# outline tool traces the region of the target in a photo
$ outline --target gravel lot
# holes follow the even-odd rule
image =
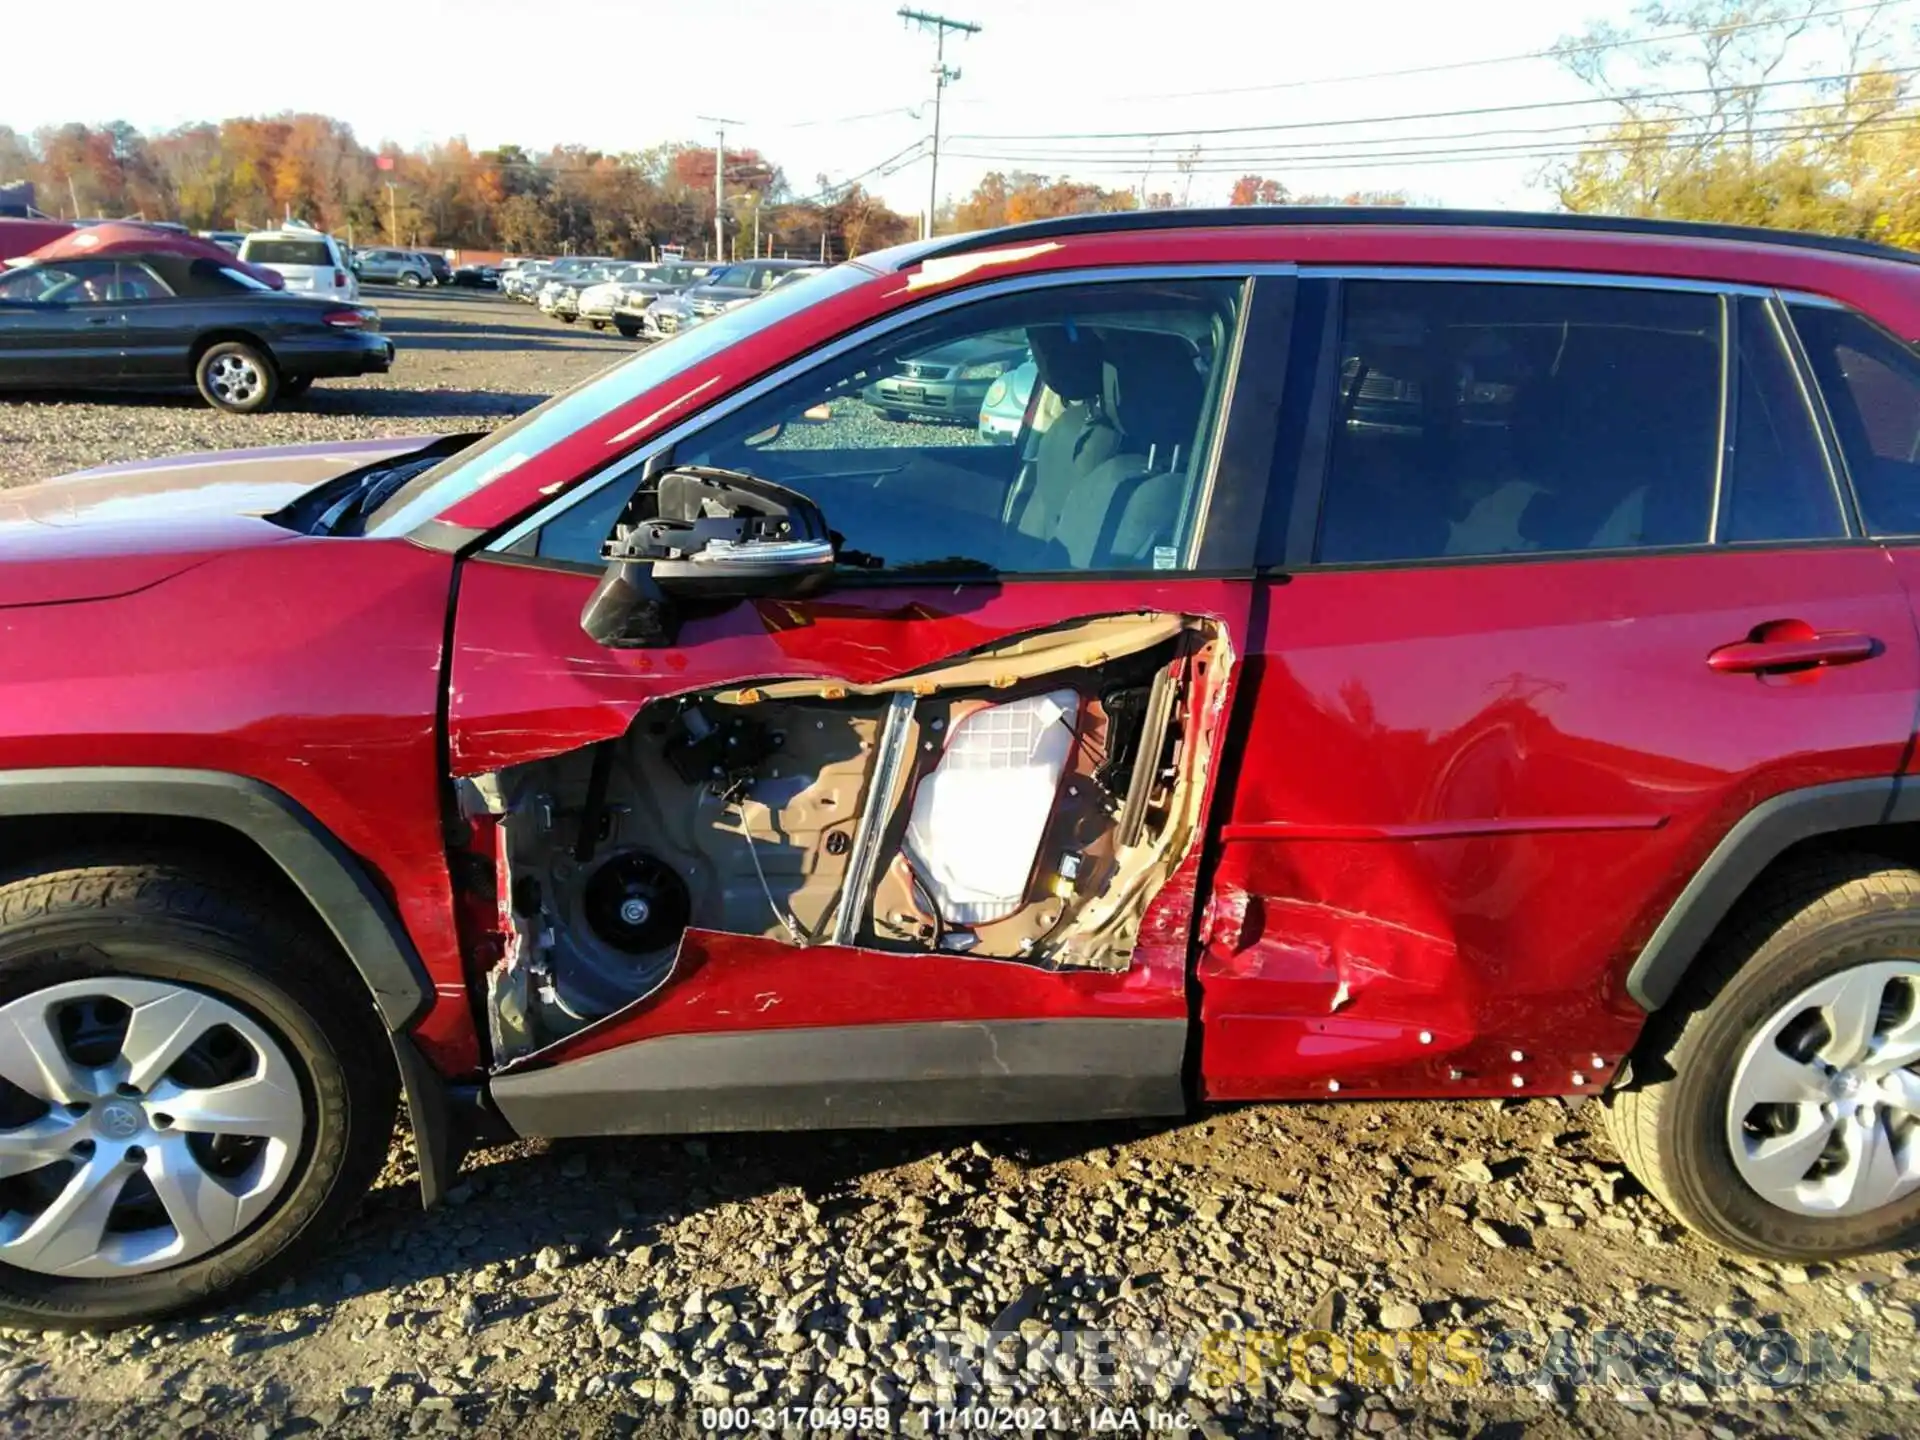
[[[1737,1263],[1686,1237],[1626,1175],[1599,1132],[1598,1110],[1551,1103],[1300,1105],[1214,1112],[1181,1124],[519,1145],[477,1155],[448,1207],[424,1216],[415,1202],[410,1141],[401,1135],[381,1187],[326,1257],[276,1292],[200,1320],[97,1337],[0,1331],[0,1421],[11,1434],[276,1435],[301,1433],[680,1434],[703,1430],[703,1410],[737,1404],[791,1436],[822,1428],[874,1432],[873,1418],[766,1414],[777,1405],[885,1405],[920,1429],[920,1407],[1003,1398],[1059,1408],[946,1425],[947,1432],[1091,1431],[1090,1404],[1133,1400],[1217,1434],[1908,1435],[1920,1404],[1920,1255],[1893,1253],[1829,1268]],[[322,384],[300,405],[255,419],[221,417],[190,400],[0,402],[0,485],[134,455],[315,437],[490,426],[632,349],[493,297],[458,295],[378,299],[403,356],[386,380]],[[1709,1331],[1829,1333],[1841,1353],[1864,1335],[1873,1380],[1770,1389],[1742,1371],[1723,1342],[1721,1383],[1630,1384],[1620,1375],[1472,1386],[1350,1373],[1330,1382],[1133,1368],[1146,1351],[1122,1347],[1117,1390],[1086,1384],[1088,1332],[1128,1332],[1197,1348],[1209,1331],[1471,1330],[1485,1348],[1502,1332],[1526,1332],[1505,1367],[1538,1366],[1543,1352],[1591,1361],[1596,1330],[1672,1331],[1683,1363]],[[982,1371],[977,1346],[997,1336],[1002,1369]],[[1575,1337],[1570,1353],[1547,1348],[1555,1331]]]

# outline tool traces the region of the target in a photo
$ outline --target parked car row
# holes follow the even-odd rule
[[[501,293],[528,303],[565,322],[584,320],[598,330],[611,326],[628,338],[662,339],[756,299],[777,286],[793,282],[825,268],[812,261],[788,259],[754,259],[719,265],[672,259],[656,262],[629,262],[595,256],[574,256],[514,263],[500,276]]]

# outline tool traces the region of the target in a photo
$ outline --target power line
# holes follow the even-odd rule
[[[1203,153],[1211,159],[1250,154],[1264,156],[1296,151],[1311,151],[1348,146],[1383,145],[1419,142],[1510,137],[1527,138],[1576,134],[1589,135],[1601,122],[1590,121],[1558,126],[1530,127],[1507,126],[1450,132],[1402,134],[1374,137],[1353,136],[1322,140],[1279,141],[1233,146],[1206,146]],[[1177,161],[1180,153],[1164,149],[1117,147],[1084,149],[1036,144],[1025,146],[1008,146],[995,152],[1001,159],[1032,158],[1062,163],[1109,160],[1135,164]],[[1808,116],[1807,106],[1780,106],[1739,113],[1742,120],[1788,115]],[[1882,118],[1891,111],[1850,120],[1837,116],[1817,123],[1840,125],[1865,123]]]
[[[1557,146],[1467,150],[1444,150],[1392,153],[1366,152],[1351,156],[1332,155],[1251,157],[1213,161],[1204,159],[1182,168],[1193,174],[1243,174],[1262,167],[1293,172],[1381,168],[1403,168],[1412,164],[1427,165],[1487,163],[1493,161],[1570,159],[1593,153],[1630,153],[1632,146],[1600,144],[1584,145],[1571,142]],[[1855,127],[1853,133],[1878,134],[1920,132],[1920,119],[1908,118]],[[1103,160],[1079,165],[1082,173],[1130,173],[1138,164],[1124,160]],[[1754,139],[1822,138],[1815,133],[1784,128],[1754,132]],[[1013,164],[1012,158],[994,154],[954,151],[954,157]]]
[[[1743,86],[1728,85],[1680,89],[1619,97],[1596,96],[1574,99],[1366,117],[1349,117],[1273,124],[1134,131],[1090,132],[960,133],[950,137],[956,141],[1035,141],[1144,139],[1165,140],[1190,139],[1214,135],[1251,134],[1453,119],[1687,98],[1720,94],[1736,89],[1743,91],[1842,83],[1875,75],[1902,76],[1920,73],[1920,66],[1878,68],[1840,74],[1765,81]]]
[[[883,160],[854,175],[829,185],[814,195],[781,203],[805,204],[827,202],[867,177],[879,175],[883,178],[916,161],[927,144],[926,138],[922,137]]]
[[[1191,91],[1146,93],[1106,97],[1087,97],[1090,104],[1192,99],[1263,93],[1445,73],[1532,61],[1556,59],[1563,55],[1598,53],[1619,49],[1636,48],[1708,36],[1729,35],[1746,31],[1835,18],[1868,11],[1898,8],[1915,0],[1874,0],[1870,2],[1810,13],[1638,37],[1628,37],[1462,61],[1268,83],[1259,85]],[[983,99],[961,103],[990,103]]]
[[[1542,144],[1576,153],[1594,149],[1626,149],[1629,145],[1602,137],[1545,142],[1522,138],[1518,143],[1392,150],[1362,149],[1333,154],[1313,153],[1344,142],[1311,142],[1275,147],[1241,147],[1231,150],[1202,152],[1194,162],[1227,165],[1262,163],[1286,164],[1294,160],[1339,160],[1381,158],[1419,159],[1431,155],[1475,154],[1493,158],[1504,154],[1534,150]],[[1647,132],[1646,140],[1666,145],[1680,145],[1723,138],[1767,140],[1849,133],[1871,133],[1887,127],[1890,120],[1896,129],[1920,122],[1920,117],[1882,117],[1809,119],[1786,125],[1759,126],[1749,130],[1735,126]],[[1118,168],[1134,168],[1143,162],[1139,154],[1011,150],[953,151],[955,157],[1029,163],[1109,165]],[[1374,142],[1356,141],[1351,144],[1387,144],[1450,138],[1406,136]],[[1550,130],[1531,133],[1535,136],[1563,133]],[[1483,132],[1527,136],[1530,132]]]

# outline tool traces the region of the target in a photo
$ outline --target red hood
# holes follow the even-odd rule
[[[198,454],[110,465],[0,492],[0,607],[104,598],[144,589],[221,551],[279,542],[294,533],[264,519],[313,487],[361,467],[414,452],[438,437],[411,436]]]

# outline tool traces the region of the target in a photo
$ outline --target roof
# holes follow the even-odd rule
[[[213,261],[244,273],[274,289],[284,288],[284,279],[275,272],[240,261],[231,252],[209,240],[175,230],[155,228],[131,222],[109,222],[70,231],[38,247],[30,258],[41,263],[110,257],[131,258],[160,255]]]
[[[1106,212],[1060,217],[940,239],[915,249],[911,260],[920,261],[1029,241],[1088,234],[1133,233],[1145,231],[1300,226],[1329,227],[1366,226],[1544,230],[1707,240],[1809,249],[1912,264],[1920,262],[1916,253],[1863,240],[1751,226],[1586,214],[1403,207],[1281,205],[1201,209],[1158,209]]]

